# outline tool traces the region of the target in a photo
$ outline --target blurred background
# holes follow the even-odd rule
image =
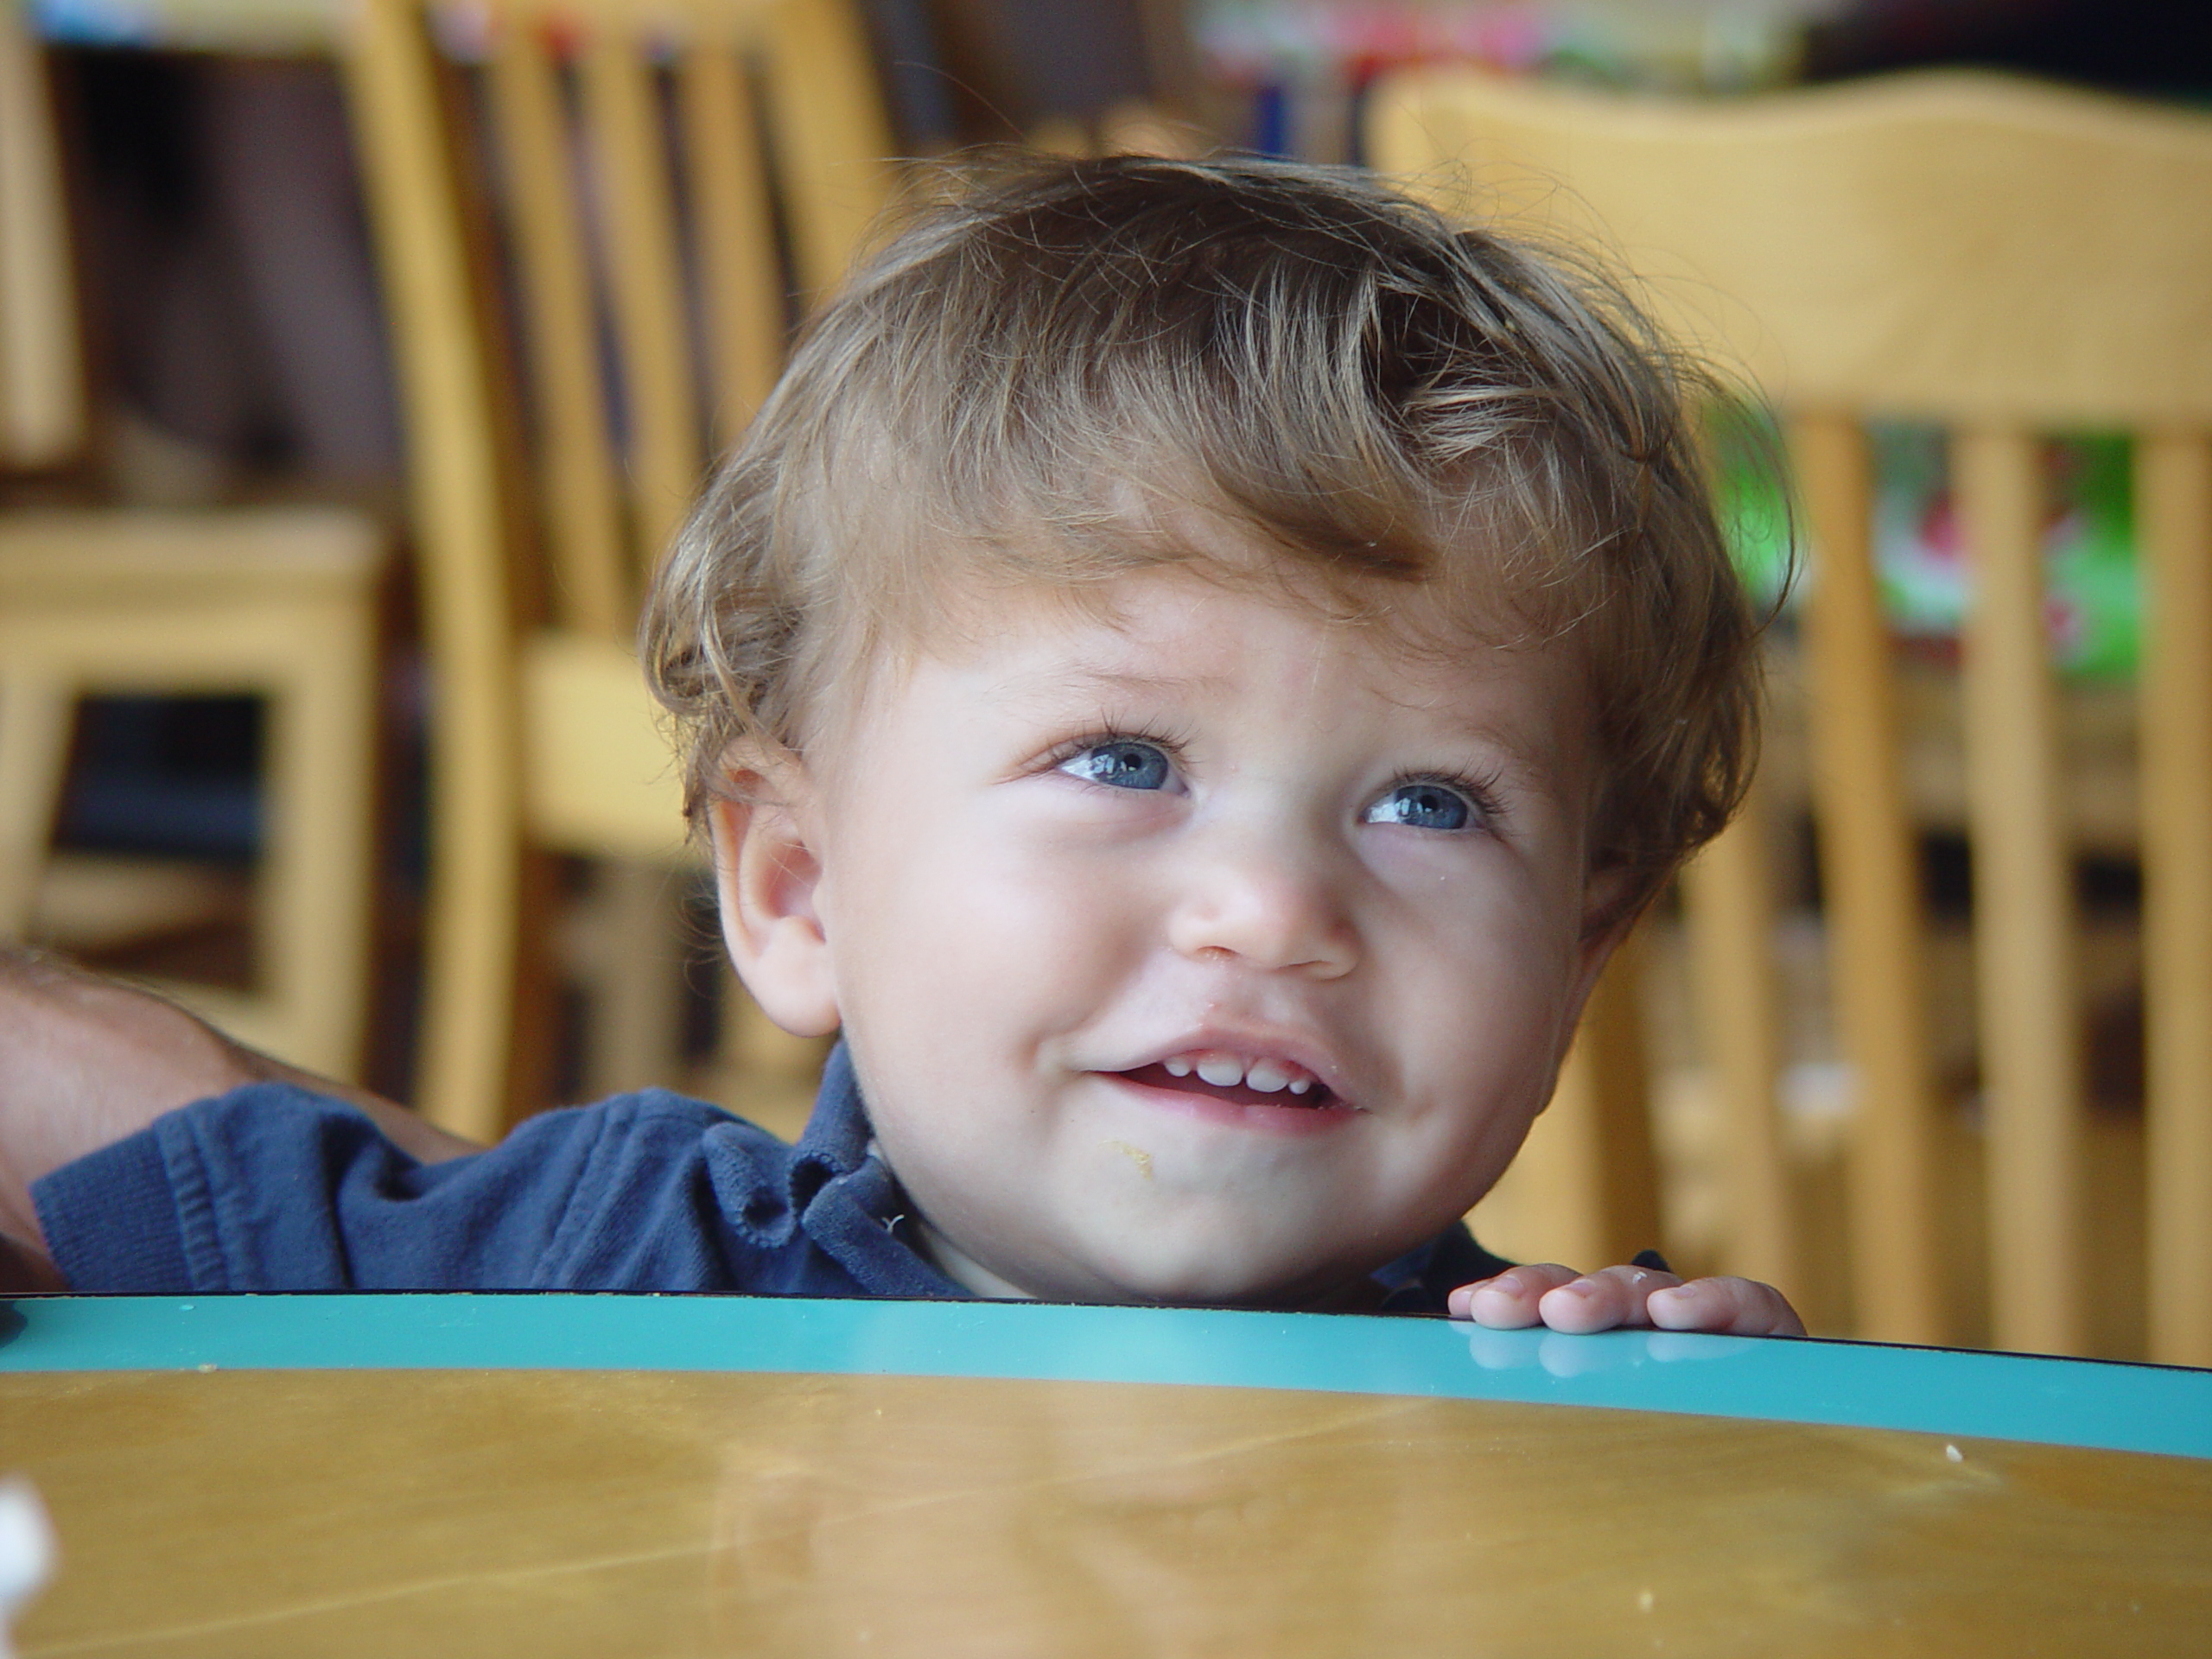
[[[57,209],[40,233],[0,219],[0,266],[19,287],[57,272],[60,368],[82,405],[67,440],[0,465],[0,524],[79,529],[87,547],[121,521],[207,534],[212,513],[321,538],[316,593],[360,664],[352,705],[297,718],[248,671],[84,671],[46,726],[46,772],[0,754],[0,783],[51,774],[45,807],[18,840],[12,930],[104,969],[175,985],[280,1049],[291,1026],[255,1027],[246,1000],[311,961],[315,930],[359,941],[359,982],[292,1052],[404,1101],[422,1099],[436,824],[440,606],[426,580],[436,489],[409,476],[407,369],[358,137],[375,82],[345,68],[356,9],[339,0],[38,0],[17,10],[30,80],[0,83],[15,201],[34,201],[49,161]],[[1714,102],[1946,65],[2016,72],[2183,111],[2212,105],[2212,32],[2203,7],[2170,0],[857,0],[849,15],[888,147],[906,156],[1012,141],[1057,150],[1236,148],[1358,164],[1367,98],[1393,71],[1449,65],[1643,98]],[[2083,429],[2044,433],[2051,635],[2078,812],[2069,877],[2081,918],[2082,1158],[2092,1253],[2113,1267],[2080,1346],[2145,1353],[2142,877],[2130,785],[2143,615],[2127,437]],[[589,833],[535,833],[517,899],[521,964],[471,1128],[489,1133],[542,1106],[652,1083],[688,1087],[794,1128],[815,1052],[759,1028],[720,968],[709,896],[672,820],[597,855]],[[1847,1171],[1855,1092],[1834,1024],[1792,601],[1781,621],[1770,771],[1775,808],[1772,961],[1779,1007],[1772,1103],[1802,1238],[1796,1294],[1821,1330],[1855,1330]],[[533,85],[550,89],[545,119],[587,124],[622,106],[546,6],[552,79],[505,74],[488,12],[462,6],[432,14],[463,118],[507,135],[454,163],[486,191],[518,190],[526,206],[496,221],[520,276],[486,257],[495,364],[515,403],[486,415],[538,539],[560,543],[573,486],[518,457],[559,437],[561,372],[532,359],[559,267],[534,265],[528,194],[527,149],[512,138]],[[1943,1335],[1993,1340],[1973,1138],[1980,1107],[1970,936],[1973,857],[1956,753],[1912,751],[1935,1109],[1966,1147],[1942,1223],[1954,1261]],[[1680,1267],[1728,1264],[1729,1121],[1697,1030],[1680,906],[1670,898],[1647,927],[1633,998],[1652,1225]],[[1871,424],[1872,543],[1883,605],[1900,653],[1937,683],[1955,669],[1967,590],[1942,429],[1886,419]],[[608,378],[590,414],[621,492],[646,465],[651,400],[614,364],[641,329],[618,254],[572,261],[591,318],[570,370]],[[271,790],[302,775],[279,741],[308,725],[357,757],[365,840],[270,878]],[[1739,557],[1777,600],[1795,532],[1752,441],[1719,460]],[[712,171],[677,160],[677,322],[701,324]],[[785,279],[769,307],[772,335],[803,308],[809,219],[781,199],[760,211]],[[671,48],[648,48],[649,124],[680,149],[705,119]],[[1557,1254],[1539,1200],[1503,1193],[1484,1240],[1506,1253]],[[586,219],[622,212],[617,162],[576,162],[564,140],[548,151],[583,175]],[[623,631],[564,613],[572,573],[530,603],[576,634]],[[771,56],[729,84],[779,119]],[[317,887],[357,885],[353,920],[315,920]],[[645,537],[663,506],[625,497],[621,534]],[[61,577],[0,587],[20,620]],[[58,344],[33,324],[17,328],[16,368]],[[106,579],[159,587],[140,550]],[[710,445],[729,429],[714,411],[690,419]],[[269,592],[276,576],[210,576]]]

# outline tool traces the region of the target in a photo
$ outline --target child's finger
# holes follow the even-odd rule
[[[1651,1322],[1646,1310],[1648,1299],[1656,1291],[1679,1286],[1681,1281],[1671,1273],[1631,1266],[1617,1266],[1574,1279],[1545,1294],[1539,1307],[1543,1322],[1552,1329],[1570,1333],[1586,1333],[1628,1326],[1643,1326]]]
[[[1653,1293],[1648,1300],[1649,1323],[1660,1329],[1747,1336],[1805,1335],[1803,1325],[1786,1299],[1772,1286],[1733,1276],[1701,1279]]]
[[[1452,1318],[1469,1319],[1491,1329],[1518,1329],[1534,1325],[1540,1321],[1539,1304],[1545,1294],[1555,1287],[1571,1282],[1578,1276],[1573,1270],[1554,1262],[1517,1267],[1488,1280],[1455,1288],[1447,1296],[1447,1313]]]

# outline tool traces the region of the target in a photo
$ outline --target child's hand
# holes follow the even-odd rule
[[[1455,1288],[1446,1300],[1449,1315],[1494,1329],[1519,1329],[1541,1324],[1555,1331],[1581,1334],[1625,1326],[1749,1336],[1805,1335],[1801,1319],[1778,1290],[1764,1283],[1735,1277],[1704,1278],[1687,1282],[1669,1271],[1635,1266],[1615,1266],[1586,1275],[1556,1264],[1520,1266],[1485,1281]]]

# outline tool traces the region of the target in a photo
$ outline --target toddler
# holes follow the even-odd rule
[[[727,947],[748,988],[785,1030],[840,1034],[810,1127],[794,1147],[704,1104],[654,1090],[529,1120],[493,1151],[404,1150],[358,1108],[294,1080],[248,1082],[43,1173],[29,1251],[80,1289],[156,1291],[538,1287],[1072,1300],[1446,1312],[1495,1324],[1798,1331],[1771,1288],[1646,1268],[1509,1268],[1478,1249],[1459,1220],[1505,1168],[1548,1096],[1583,1003],[1614,944],[1675,866],[1727,820],[1749,773],[1756,722],[1755,627],[1702,491],[1688,399],[1699,391],[1613,287],[1494,234],[1458,228],[1370,179],[1283,163],[1119,159],[992,163],[909,216],[819,316],[657,578],[643,626],[646,669],[679,734],[694,820],[711,839]]]

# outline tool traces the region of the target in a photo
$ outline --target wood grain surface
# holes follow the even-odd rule
[[[63,1571],[19,1631],[26,1655],[519,1653],[561,1655],[1591,1655],[2199,1654],[2212,1622],[2212,1461],[1845,1429],[1500,1403],[1200,1388],[760,1374],[245,1371],[0,1376],[0,1466],[29,1473],[49,1503],[61,1540]]]

